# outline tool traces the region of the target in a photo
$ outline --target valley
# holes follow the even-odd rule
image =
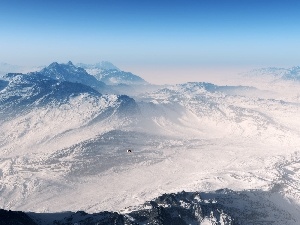
[[[192,82],[174,85],[152,85],[132,74],[123,72],[112,64],[102,63],[95,65],[82,64],[87,71],[69,62],[65,64],[53,63],[40,71],[26,74],[16,73],[3,74],[0,83],[0,208],[8,210],[17,210],[40,213],[54,213],[68,211],[84,211],[91,214],[103,211],[114,211],[123,215],[139,210],[141,205],[164,194],[179,193],[183,191],[193,193],[197,192],[214,193],[218,190],[233,190],[225,193],[244,193],[251,200],[241,203],[250,211],[249,201],[254,205],[261,204],[261,199],[267,200],[269,207],[262,207],[262,210],[274,224],[296,224],[300,222],[300,193],[299,189],[300,165],[300,104],[297,97],[297,89],[300,85],[293,69],[293,80],[288,76],[272,76],[274,69],[265,77],[263,72],[260,76],[248,74],[234,80],[228,80],[228,85],[219,85],[201,82]],[[287,82],[295,88],[288,91],[282,88]],[[213,221],[206,216],[200,221]],[[224,204],[229,207],[230,198]],[[121,90],[120,85],[127,86]],[[111,79],[116,74],[117,79]],[[126,91],[120,94],[120,90]]]

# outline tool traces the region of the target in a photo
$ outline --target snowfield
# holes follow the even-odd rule
[[[268,76],[262,84],[263,77],[256,76],[228,81],[228,86],[197,82],[167,86],[151,92],[141,92],[132,98],[127,96],[101,93],[81,84],[54,80],[50,77],[36,75],[17,75],[7,77],[0,84],[0,208],[36,212],[84,211],[90,213],[105,211],[116,211],[127,214],[140,205],[165,193],[190,192],[212,192],[219,189],[229,189],[240,192],[253,190],[248,196],[254,204],[262,204],[262,198],[267,201],[268,207],[259,206],[273,219],[273,224],[300,224],[300,105],[297,93],[280,88],[289,82],[295,89],[300,87],[299,81],[276,78],[276,82]],[[212,219],[204,219],[201,224],[212,224]],[[130,154],[126,149],[133,149]],[[44,74],[49,73],[44,69]]]

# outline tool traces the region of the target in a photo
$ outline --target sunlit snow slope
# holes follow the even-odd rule
[[[61,68],[53,64],[39,73],[19,74],[8,74],[0,82],[0,208],[18,210],[41,212],[52,212],[72,210],[83,210],[89,212],[97,212],[103,210],[117,210],[121,212],[127,207],[141,204],[162,194],[183,191],[211,191],[223,188],[228,188],[238,191],[256,189],[269,194],[264,194],[277,210],[290,213],[290,223],[299,222],[300,186],[299,182],[300,172],[300,106],[293,93],[279,94],[284,91],[280,88],[286,80],[277,80],[270,89],[258,82],[246,83],[240,85],[220,86],[208,83],[196,82],[168,86],[152,92],[145,92],[131,98],[125,95],[116,95],[102,94],[100,85],[96,90],[84,80],[67,71],[80,71],[86,75],[82,70],[70,63],[63,65],[66,79],[50,76],[52,67]],[[278,204],[277,195],[281,195],[288,201],[284,204]],[[299,87],[298,81],[293,81],[294,87]],[[72,76],[76,76],[76,82],[71,80]],[[253,201],[260,201],[256,196]],[[127,149],[133,150],[128,154]],[[282,223],[282,217],[278,223]]]

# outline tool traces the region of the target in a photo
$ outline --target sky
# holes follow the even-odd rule
[[[226,76],[230,74],[261,67],[288,67],[300,65],[300,1],[288,0],[199,0],[195,1],[183,0],[164,1],[150,0],[113,0],[83,1],[75,0],[71,1],[63,0],[42,1],[38,0],[0,0],[0,61],[16,65],[47,65],[54,61],[65,63],[70,60],[75,63],[95,63],[103,60],[111,62],[121,69],[132,72],[153,83],[176,83],[188,81],[200,81],[216,76]]]

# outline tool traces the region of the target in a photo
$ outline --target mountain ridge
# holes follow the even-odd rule
[[[296,222],[295,214],[290,214],[274,201],[270,201],[267,196],[270,195],[275,199],[280,199],[281,197],[273,193],[266,193],[255,190],[247,191],[235,191],[228,189],[221,189],[213,192],[184,192],[164,194],[141,205],[130,207],[118,212],[110,212],[106,211],[89,214],[83,211],[54,213],[42,213],[20,212],[0,210],[0,214],[6,220],[1,223],[3,225],[9,225],[13,223],[17,223],[21,225],[65,225],[76,224],[89,225],[93,224],[106,225],[114,224],[123,225],[134,225],[151,224],[164,225],[175,224],[182,225],[197,224],[202,225],[209,224],[232,225],[252,224],[258,222],[261,224],[286,224],[291,225]]]
[[[300,81],[300,66],[295,66],[293,67],[287,68],[283,68],[271,67],[255,69],[241,74],[245,75],[243,76],[254,77],[267,77],[275,79],[280,79],[290,81]]]
[[[34,72],[60,81],[67,81],[75,83],[81,83],[89,86],[103,93],[107,92],[109,88],[102,82],[97,80],[95,77],[87,73],[84,69],[80,67],[76,67],[70,60],[68,63],[64,64],[60,64],[56,62],[51,63],[48,67],[46,67],[40,71],[38,72]]]
[[[262,214],[275,218],[282,216],[281,224],[285,224],[284,219],[289,223],[289,213],[296,217],[295,221],[300,221],[296,216],[299,210],[296,206],[300,201],[298,187],[299,165],[299,154],[291,155],[299,148],[300,128],[299,105],[296,101],[283,97],[279,99],[272,93],[266,93],[255,85],[219,85],[202,82],[189,82],[181,84],[152,87],[148,85],[132,85],[118,84],[129,89],[140,88],[133,98],[126,95],[104,94],[99,90],[81,83],[86,82],[91,76],[86,76],[86,71],[69,62],[65,64],[53,63],[41,73],[8,73],[0,82],[0,190],[1,194],[0,207],[6,209],[40,212],[49,212],[74,210],[95,213],[105,210],[110,210],[117,213],[105,214],[103,218],[122,218],[132,222],[129,218],[158,223],[165,221],[183,221],[185,216],[195,213],[194,191],[202,190],[210,193],[200,196],[206,206],[200,210],[208,217],[203,222],[211,222],[219,220],[223,214],[235,218],[234,213],[245,216],[244,221],[259,222],[265,204],[261,204],[262,198],[272,207]],[[84,212],[67,214],[65,220],[59,220],[63,224],[68,224],[68,219],[93,219]],[[274,91],[282,91],[282,85],[286,83],[279,80],[274,85]],[[232,198],[225,200],[209,191],[223,189],[218,193]],[[217,206],[211,221],[207,208]],[[294,205],[287,206],[280,196],[290,199]],[[190,194],[171,194],[182,190],[191,191]],[[257,189],[259,191],[247,193],[237,191]],[[248,220],[250,210],[255,217],[253,221]],[[246,201],[253,198],[257,199],[248,206]],[[80,83],[77,78],[87,79]],[[224,187],[235,190],[234,194]],[[283,207],[276,205],[277,199]],[[192,206],[186,212],[185,206]],[[194,216],[191,221],[197,225]],[[73,82],[65,81],[73,78]]]

